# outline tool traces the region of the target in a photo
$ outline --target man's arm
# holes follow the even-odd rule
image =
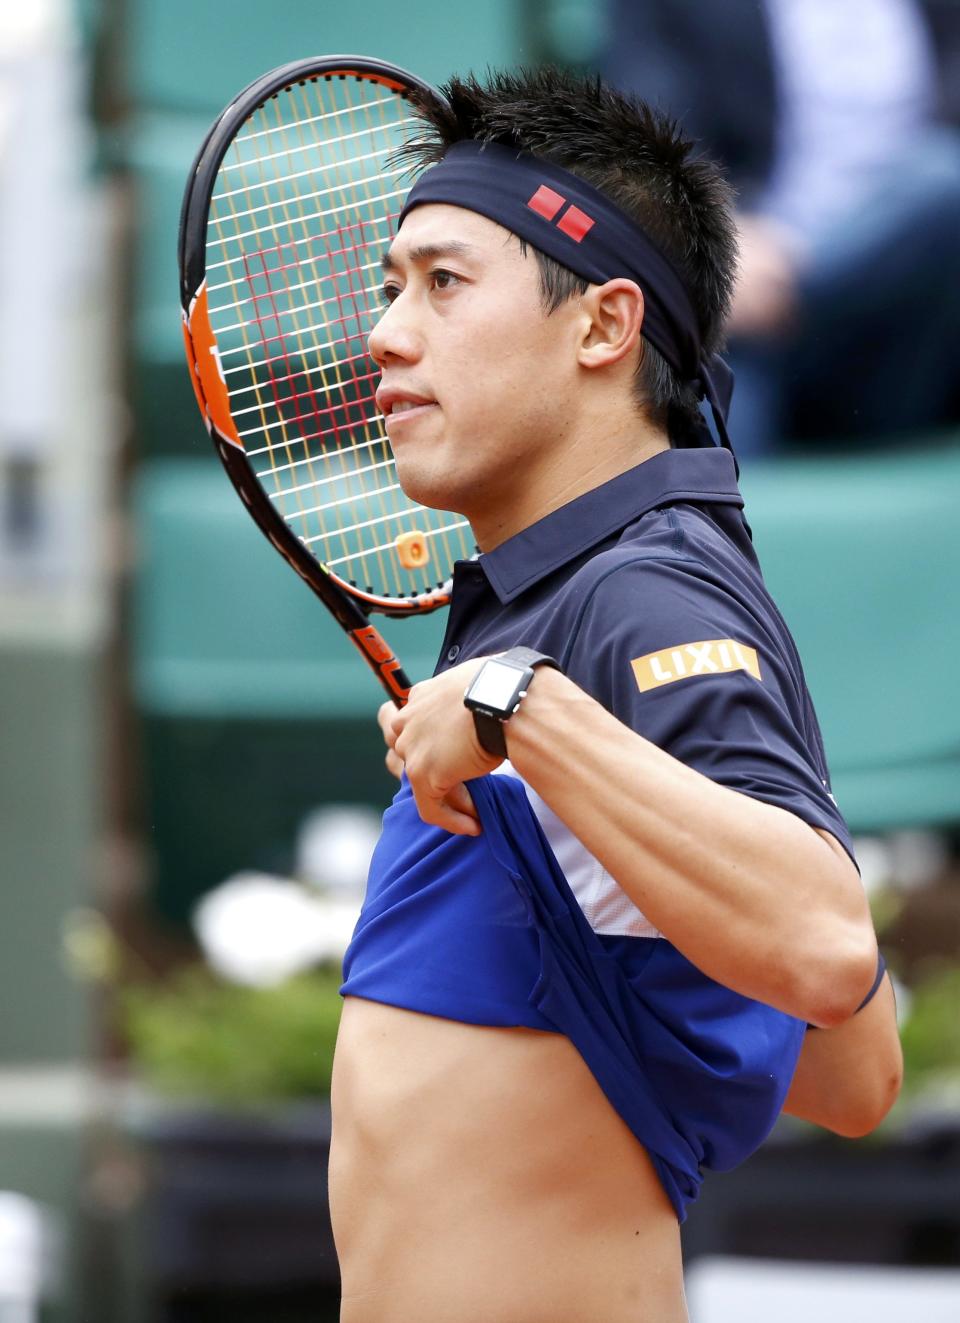
[[[898,1097],[902,1080],[903,1058],[897,1027],[893,992],[889,977],[885,976],[876,994],[863,1009],[837,1028],[808,1031],[783,1111],[850,1138],[866,1135],[880,1124]]]
[[[515,769],[609,872],[650,921],[692,962],[719,983],[819,1026],[835,1026],[852,1016],[870,987],[878,960],[872,924],[857,871],[838,844],[789,812],[715,783],[632,731],[561,673],[543,668],[507,729],[508,752]],[[410,705],[392,719],[396,755],[404,762],[422,818],[453,831],[475,830],[462,782],[490,771],[499,761],[481,750],[461,696],[480,663],[474,660],[413,688]]]

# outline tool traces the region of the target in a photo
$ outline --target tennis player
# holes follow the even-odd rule
[[[429,166],[411,190],[383,265],[386,309],[369,342],[383,376],[378,395],[404,491],[424,504],[464,513],[482,554],[457,566],[441,663],[403,710],[381,709],[389,766],[402,780],[373,860],[365,905],[345,961],[343,1018],[335,1062],[330,1197],[343,1283],[342,1323],[677,1323],[685,1318],[678,1228],[706,1170],[732,1168],[760,1144],[782,1109],[849,1136],[873,1129],[897,1096],[901,1064],[891,997],[844,821],[832,796],[817,722],[792,638],[762,583],[724,425],[731,383],[717,352],[735,275],[735,239],[726,184],[663,117],[593,82],[553,72],[450,83],[450,112],[433,112],[410,157]],[[717,446],[700,412],[703,399],[713,415]]]

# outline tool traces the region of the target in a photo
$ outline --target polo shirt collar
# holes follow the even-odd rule
[[[505,605],[552,572],[656,507],[682,502],[742,504],[733,456],[727,448],[701,448],[665,450],[556,510],[478,559],[500,603]]]

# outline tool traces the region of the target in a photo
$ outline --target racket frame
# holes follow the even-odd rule
[[[400,707],[405,703],[411,684],[389,645],[369,620],[370,611],[398,617],[425,613],[449,604],[450,583],[412,597],[383,598],[345,583],[312,554],[296,536],[266,495],[246,454],[231,415],[206,304],[206,236],[215,181],[226,154],[241,126],[274,95],[293,85],[321,79],[356,76],[376,81],[403,95],[409,90],[440,100],[440,92],[410,72],[372,58],[349,55],[300,59],[267,72],[238,94],[212,124],[191,167],[181,209],[178,249],[184,341],[191,379],[200,411],[219,457],[237,493],[262,532],[334,616],[378,678],[389,698]]]

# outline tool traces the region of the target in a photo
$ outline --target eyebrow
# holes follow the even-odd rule
[[[451,241],[441,244],[426,244],[417,246],[409,250],[407,257],[410,262],[416,265],[428,261],[446,257],[468,257],[476,253],[476,248],[472,245],[458,241]],[[395,271],[399,265],[388,249],[382,256],[381,265],[385,272]]]

